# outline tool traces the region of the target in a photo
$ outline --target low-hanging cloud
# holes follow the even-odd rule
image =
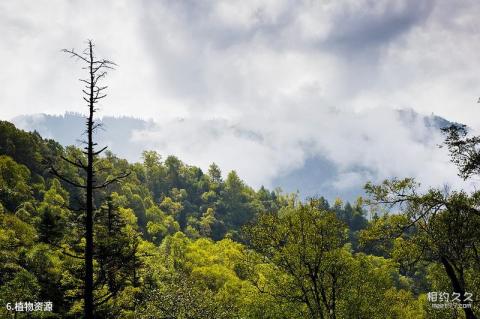
[[[438,147],[444,141],[438,126],[429,126],[426,122],[429,118],[415,114],[407,123],[398,111],[375,109],[357,113],[350,113],[335,109],[319,111],[313,114],[297,108],[297,118],[292,114],[263,117],[258,115],[252,118],[246,117],[234,122],[220,119],[203,121],[193,118],[158,123],[146,129],[134,131],[131,140],[150,149],[158,150],[162,154],[174,154],[188,162],[207,168],[211,162],[216,162],[224,171],[235,170],[252,185],[256,187],[263,185],[270,187],[283,186],[276,183],[291,172],[303,169],[307,160],[320,156],[328,163],[333,171],[333,175],[317,181],[312,189],[306,189],[300,180],[295,187],[303,194],[320,194],[324,193],[340,195],[353,190],[358,194],[359,189],[369,180],[377,182],[389,177],[415,177],[425,185],[439,186],[446,184],[456,187],[464,185],[457,175],[456,168],[450,163],[446,150]]]

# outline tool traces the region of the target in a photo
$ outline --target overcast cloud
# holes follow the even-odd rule
[[[225,170],[236,169],[252,186],[271,185],[274,179],[302,167],[308,158],[320,156],[335,164],[339,172],[330,185],[340,191],[360,185],[366,181],[395,176],[414,176],[427,185],[459,184],[455,169],[448,161],[445,151],[437,147],[442,139],[438,131],[425,126],[421,119],[405,124],[393,110],[407,107],[426,115],[433,113],[468,125],[475,129],[480,129],[480,110],[476,100],[480,92],[480,21],[480,2],[474,1],[393,0],[389,1],[354,0],[336,1],[117,1],[4,1],[0,2],[0,66],[0,118],[9,119],[17,115],[43,112],[53,114],[83,110],[80,94],[79,65],[58,51],[63,48],[81,48],[87,38],[95,39],[99,54],[118,62],[119,68],[108,76],[109,96],[102,107],[102,114],[123,115],[154,119],[157,125],[132,133],[132,140],[165,154],[175,154],[188,163],[205,167],[214,160]]]

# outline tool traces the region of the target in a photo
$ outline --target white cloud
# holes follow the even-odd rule
[[[111,94],[102,107],[102,114],[130,115],[155,118],[157,127],[133,134],[135,141],[168,154],[173,153],[189,163],[205,166],[212,161],[218,162],[224,170],[235,169],[252,185],[268,184],[275,178],[302,166],[307,158],[319,155],[334,163],[341,171],[331,186],[341,188],[360,183],[366,178],[378,179],[393,176],[416,176],[426,183],[459,183],[445,153],[435,146],[442,141],[439,134],[420,123],[405,125],[392,109],[407,107],[425,114],[433,113],[480,128],[480,113],[475,101],[480,89],[479,61],[476,56],[480,49],[478,17],[480,6],[477,2],[464,0],[455,3],[429,0],[353,1],[146,1],[70,1],[1,2],[0,7],[0,30],[4,36],[0,49],[0,82],[0,117],[9,118],[22,113],[61,113],[65,110],[83,110],[79,93],[79,66],[57,51],[64,47],[80,47],[86,38],[95,38],[99,53],[116,61],[120,66],[107,80]]]

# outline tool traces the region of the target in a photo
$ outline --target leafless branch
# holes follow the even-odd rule
[[[71,55],[71,57],[75,57],[82,60],[87,63],[89,63],[89,62],[86,58],[81,55],[77,53],[76,53],[74,49],[68,50],[69,49],[64,49],[60,51],[67,53]]]
[[[129,176],[131,172],[128,172],[121,174],[117,176],[112,179],[108,180],[101,184],[93,187],[95,188],[93,189],[97,189],[104,188],[111,184],[119,181],[120,180]]]
[[[76,162],[73,161],[62,155],[63,156],[60,156],[63,160],[77,167],[85,170],[87,167],[86,165],[81,162],[81,160],[77,159],[76,158]]]
[[[104,151],[109,147],[107,146],[104,147],[98,151],[97,151],[93,153],[95,156],[98,155]]]

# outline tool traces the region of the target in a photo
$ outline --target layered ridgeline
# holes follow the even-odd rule
[[[384,143],[397,144],[399,150],[404,145],[412,145],[427,153],[437,148],[440,128],[450,125],[449,121],[434,115],[426,116],[419,114],[412,110],[397,110],[384,114],[395,127],[387,127],[393,131],[388,133],[392,138],[386,141],[380,141],[378,135],[385,135],[381,128],[371,130],[365,128],[372,125],[382,126],[370,120],[364,115],[355,116],[350,114],[328,115],[338,121],[336,137],[327,134],[314,137],[295,137],[295,148],[291,157],[298,158],[299,162],[294,164],[278,164],[290,161],[281,153],[268,153],[279,146],[265,137],[260,130],[248,129],[233,122],[227,122],[220,120],[186,120],[178,119],[162,124],[150,121],[128,117],[117,117],[105,116],[100,120],[105,130],[98,130],[97,139],[100,144],[109,145],[110,150],[117,155],[130,161],[138,161],[144,149],[155,149],[167,153],[194,155],[195,159],[207,157],[209,161],[214,161],[222,167],[233,160],[225,153],[233,151],[228,148],[228,143],[238,144],[240,148],[245,147],[245,153],[236,155],[242,167],[232,167],[250,173],[248,177],[259,185],[269,185],[273,188],[278,187],[287,192],[299,191],[300,197],[321,196],[333,200],[338,196],[353,201],[363,193],[363,185],[370,179],[378,180],[391,177],[377,171],[388,162],[393,162],[396,153],[392,152],[390,157],[380,163],[381,153],[392,151]],[[79,133],[83,131],[84,121],[81,115],[74,113],[67,113],[60,116],[42,114],[19,116],[12,120],[17,127],[30,131],[35,130],[45,137],[54,139],[64,146],[71,145],[78,145]],[[400,175],[413,173],[411,167],[401,169],[392,164],[382,170]],[[348,126],[351,137],[342,140],[342,125]],[[417,163],[426,160],[420,155],[419,159],[410,158],[412,167],[421,166]],[[316,147],[306,143],[312,138],[324,146]],[[277,159],[275,163],[265,163],[266,159],[273,157]],[[248,159],[258,157],[258,161],[254,163]],[[204,150],[209,147],[214,148],[215,152]],[[319,121],[319,132],[324,129]],[[226,135],[229,142],[222,142]],[[259,184],[257,175],[262,175]],[[286,137],[278,136],[277,141]],[[344,122],[337,117],[345,117]],[[365,134],[364,139],[356,140]],[[201,161],[203,166],[209,162]],[[287,148],[285,152],[293,152]]]
[[[338,200],[332,205],[322,198],[302,203],[294,196],[261,188],[256,190],[245,184],[234,171],[223,176],[214,163],[207,172],[184,163],[174,156],[163,158],[155,152],[143,152],[141,163],[132,163],[108,153],[98,161],[99,181],[128,170],[131,174],[121,182],[99,190],[95,195],[96,208],[94,234],[95,306],[97,318],[398,318],[426,318],[433,313],[436,318],[451,318],[461,313],[455,308],[432,310],[426,296],[429,291],[450,291],[448,277],[435,257],[418,254],[414,229],[398,240],[387,231],[398,229],[391,225],[403,220],[397,216],[368,219],[360,201],[353,205]],[[84,272],[82,254],[84,249],[82,191],[51,176],[48,167],[53,164],[70,180],[80,182],[85,178],[80,171],[59,158],[83,158],[81,150],[72,146],[64,147],[54,140],[43,139],[39,134],[18,130],[10,122],[0,122],[0,313],[2,318],[80,318],[82,311],[82,283]],[[475,282],[470,276],[471,264],[465,266],[465,283]]]

